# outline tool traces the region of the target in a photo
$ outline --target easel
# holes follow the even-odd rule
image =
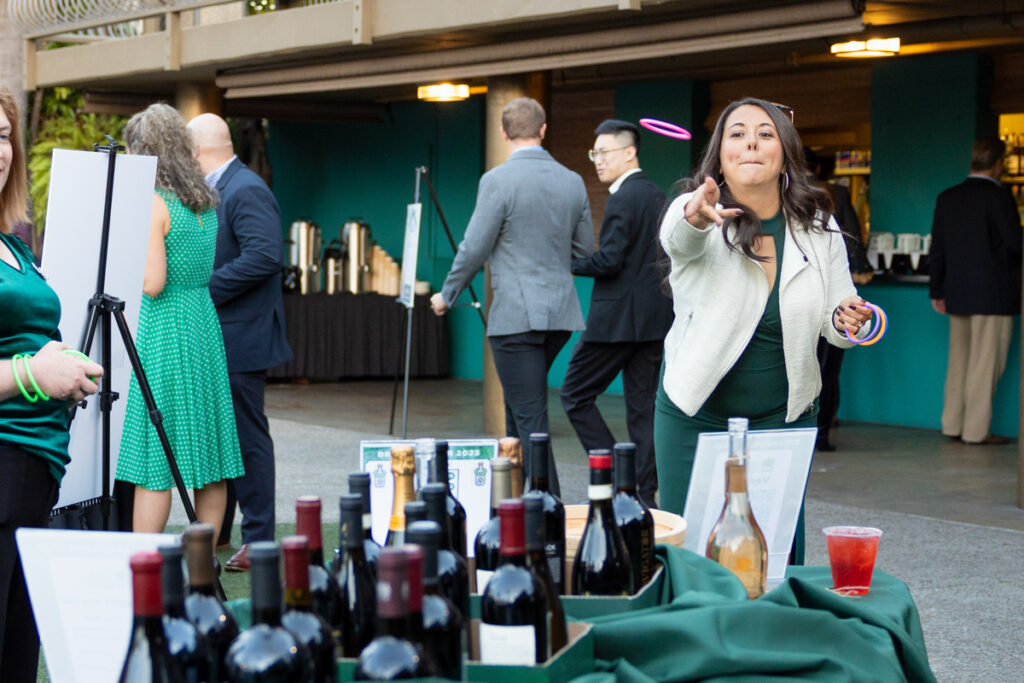
[[[402,439],[406,438],[407,428],[408,388],[409,381],[413,312],[415,295],[404,299],[399,297],[398,302],[406,307],[406,333],[404,343],[399,345],[399,359],[404,355],[404,385],[403,402]],[[420,204],[420,183],[421,179],[425,182],[453,252],[457,254],[457,246],[444,215],[435,190],[431,182],[428,169],[424,166],[420,166],[415,169],[414,204]],[[396,363],[396,371],[393,389],[393,394],[389,427],[389,435],[394,434],[394,421],[396,408],[399,379],[398,365]],[[482,323],[486,329],[486,319],[472,284],[467,287],[472,299],[471,304],[478,312]],[[403,260],[407,257],[403,253]]]
[[[162,422],[163,418],[155,402],[124,314],[125,302],[106,293],[105,288],[112,202],[117,153],[125,149],[113,137],[106,135],[108,145],[94,144],[94,151],[108,153],[108,163],[96,292],[90,300],[88,317],[79,347],[84,354],[89,355],[98,325],[102,324],[101,355],[100,364],[104,369],[98,396],[101,415],[101,441],[102,491],[98,498],[77,503],[78,507],[88,507],[98,504],[101,510],[102,530],[108,530],[112,498],[110,494],[111,476],[111,438],[110,415],[113,404],[120,396],[112,390],[112,369],[111,318],[115,321],[145,403],[150,420],[155,429],[190,524],[197,522],[196,514],[172,452],[171,446]],[[221,600],[226,599],[219,580],[215,578],[215,588]],[[61,513],[60,509],[52,511],[51,515]],[[82,401],[78,407],[85,408],[86,402]]]

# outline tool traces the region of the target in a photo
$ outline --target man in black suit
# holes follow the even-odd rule
[[[215,114],[201,114],[188,124],[197,145],[196,156],[209,184],[216,188],[220,197],[217,213],[219,227],[214,269],[208,286],[221,322],[239,440],[246,474],[229,482],[229,500],[220,541],[229,542],[236,498],[242,513],[242,547],[225,565],[229,571],[245,571],[249,569],[248,543],[275,539],[275,480],[273,445],[264,411],[264,396],[267,370],[292,358],[285,334],[281,281],[283,242],[279,207],[267,184],[235,156],[227,124]]]
[[[991,434],[992,400],[998,380],[1004,370],[1013,326],[1012,317],[1020,312],[1022,236],[1020,218],[1012,193],[1000,185],[1006,144],[997,138],[983,138],[974,143],[971,161],[971,173],[965,181],[942,192],[936,201],[929,261],[930,273],[930,296],[934,310],[950,317],[949,353],[942,420],[942,433],[970,444],[1001,444],[1010,441],[1005,437]]]
[[[586,328],[573,352],[560,394],[564,408],[585,449],[611,449],[615,442],[594,401],[622,371],[629,437],[636,445],[638,494],[649,505],[653,505],[657,482],[653,445],[653,416],[664,338],[672,323],[672,301],[661,289],[661,273],[657,265],[657,230],[665,198],[664,191],[645,177],[638,164],[639,132],[635,125],[621,120],[606,120],[597,127],[595,145],[589,153],[601,181],[610,185],[597,251],[591,257],[572,260],[572,273],[595,278]]]

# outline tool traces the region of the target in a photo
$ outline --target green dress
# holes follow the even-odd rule
[[[143,367],[184,482],[188,488],[199,488],[209,483],[240,476],[244,473],[235,424],[221,328],[208,288],[214,261],[217,233],[217,217],[212,208],[195,215],[171,191],[157,190],[169,209],[170,229],[166,237],[167,275],[164,291],[154,298],[143,294],[136,342]],[[134,372],[131,380],[116,477],[151,490],[165,490],[174,486],[165,455],[149,417]]]

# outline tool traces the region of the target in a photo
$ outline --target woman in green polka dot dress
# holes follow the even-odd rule
[[[130,119],[124,134],[129,153],[157,156],[158,166],[137,340],[139,354],[184,483],[195,490],[195,507],[198,520],[213,525],[217,534],[222,523],[226,500],[226,479],[243,475],[220,325],[207,287],[214,261],[217,231],[216,196],[208,187],[192,153],[193,143],[182,116],[169,105],[155,104]],[[133,374],[117,469],[117,478],[136,484],[133,520],[135,532],[163,532],[169,516],[173,482],[166,459]]]

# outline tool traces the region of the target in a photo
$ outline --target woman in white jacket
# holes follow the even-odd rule
[[[843,237],[833,219],[827,194],[807,183],[801,142],[789,115],[768,101],[748,98],[730,104],[720,116],[689,191],[672,201],[660,228],[660,240],[671,261],[669,280],[676,319],[665,340],[665,360],[655,413],[655,445],[661,508],[682,514],[699,433],[725,431],[729,417],[748,417],[752,428],[816,427],[816,400],[821,384],[815,349],[820,336],[838,346],[851,346],[844,333],[866,335],[871,314],[852,284]],[[803,563],[803,516],[801,511],[794,548],[794,561]]]

